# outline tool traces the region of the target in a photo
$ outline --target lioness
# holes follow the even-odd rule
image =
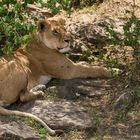
[[[96,77],[110,77],[111,75],[109,71],[106,68],[98,66],[86,66],[79,64],[74,63],[63,54],[58,51],[60,49],[61,52],[68,50],[69,38],[64,27],[65,21],[60,18],[50,18],[41,21],[38,26],[38,32],[33,34],[31,39],[27,45],[30,46],[27,50],[25,46],[21,47],[10,56],[6,56],[0,57],[0,115],[6,115],[15,114],[15,115],[31,117],[38,121],[48,130],[50,134],[54,134],[57,132],[50,128],[40,119],[32,114],[18,111],[14,111],[8,110],[2,107],[11,104],[20,99],[20,101],[25,102],[35,99],[43,95],[42,88],[43,90],[48,81],[53,77],[65,79],[79,78]]]

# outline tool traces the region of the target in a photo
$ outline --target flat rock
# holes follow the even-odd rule
[[[40,140],[39,134],[34,130],[26,124],[20,121],[19,122],[11,121],[13,122],[5,123],[0,123],[0,140],[22,140],[20,139],[29,140]]]
[[[49,93],[56,93],[57,96],[61,98],[72,99],[77,99],[77,97],[82,96],[90,97],[91,98],[98,97],[103,95],[108,94],[106,90],[107,88],[108,90],[111,86],[111,82],[110,84],[109,81],[102,79],[103,80],[99,79],[74,79],[70,80],[64,80],[58,81],[60,82],[54,85],[54,83],[52,87],[52,85],[48,85],[48,87],[46,91],[46,93],[47,95],[47,91]]]
[[[51,128],[56,129],[60,129],[73,128],[77,129],[82,130],[86,129],[91,128],[93,127],[93,123],[90,117],[85,108],[82,107],[73,103],[66,101],[52,101],[36,100],[38,101],[31,102],[26,104],[21,107],[22,110],[34,114],[44,120]]]

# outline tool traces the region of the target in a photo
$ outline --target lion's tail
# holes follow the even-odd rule
[[[63,131],[59,130],[61,131],[57,130],[54,130],[49,127],[45,122],[38,117],[30,113],[23,112],[19,111],[11,110],[6,109],[0,106],[0,114],[3,115],[13,115],[25,117],[29,117],[32,118],[38,122],[43,126],[44,126],[50,135],[54,135],[59,134]]]

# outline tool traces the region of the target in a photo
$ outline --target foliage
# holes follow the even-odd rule
[[[69,1],[67,0],[49,0],[47,1],[49,2],[45,3],[41,0],[25,0],[21,2],[20,2],[16,0],[8,1],[10,0],[1,0],[0,3],[0,45],[0,55],[6,54],[10,54],[20,46],[23,44],[26,44],[29,40],[29,34],[35,30],[35,26],[33,23],[37,21],[37,18],[31,14],[27,7],[28,4],[33,4],[34,2],[39,3],[43,6],[49,8],[52,12],[54,15],[62,9],[68,10],[69,8]],[[59,4],[57,7],[57,3]]]
[[[140,98],[140,87],[137,83],[137,85],[135,85],[133,90],[135,95]]]
[[[134,46],[132,47],[139,45],[140,43],[140,21],[133,13],[132,15],[128,20],[123,26],[123,34],[124,32],[123,36],[120,36],[115,32],[114,27],[115,29],[114,25],[110,24],[106,27],[106,31],[109,36],[110,36],[111,40],[110,40],[111,42],[109,43],[114,44],[125,45]]]
[[[31,2],[25,1],[22,3],[17,2],[17,0],[7,1],[9,0],[2,0],[0,3],[0,38],[0,42],[1,54],[8,54],[15,50],[16,48],[22,44],[26,43],[28,41],[29,37],[27,34],[30,32],[32,32],[34,28],[33,25],[27,23],[26,21],[26,17],[28,13],[25,10],[28,3],[32,3]]]
[[[48,8],[49,10],[50,8],[50,10],[53,14],[57,14],[61,9],[62,11],[62,9],[67,11],[69,15],[71,11],[71,4],[72,0],[48,0],[47,3],[45,3],[41,1],[42,6],[44,6]]]
[[[87,0],[89,1],[81,0],[48,0],[46,4],[43,0],[25,0],[21,2],[16,0],[8,1],[10,0],[1,0],[0,3],[0,47],[0,55],[6,54],[10,54],[23,44],[26,44],[29,40],[30,39],[29,34],[35,30],[36,29],[34,24],[32,23],[37,22],[37,18],[31,14],[27,7],[28,4],[38,3],[42,5],[44,7],[46,7],[54,14],[58,13],[61,9],[66,10],[68,13],[69,14],[71,13],[71,9],[76,3],[80,6],[91,5],[96,2],[100,2],[103,0]]]
[[[139,73],[140,73],[139,69],[140,65],[140,46],[139,48],[140,42],[140,21],[132,12],[132,14],[131,16],[123,26],[123,34],[122,36],[118,35],[116,31],[115,32],[115,28],[114,25],[110,24],[106,27],[106,32],[109,36],[110,39],[109,44],[113,44],[123,46],[129,46],[133,47],[134,51],[134,62],[130,64],[129,65],[127,71],[127,77],[131,80],[135,81],[139,81],[140,79]]]
[[[108,26],[106,26],[106,32],[109,36],[110,38],[110,42],[111,44],[115,44],[119,45],[117,44],[124,46],[122,45],[126,45],[133,46],[134,47],[139,45],[140,43],[140,21],[133,13],[131,16],[123,26],[123,36],[119,36],[117,33],[116,31],[115,33],[115,28],[113,24],[108,24]]]
[[[30,118],[24,118],[24,121],[32,127],[38,130],[39,133],[42,139],[44,139],[46,135],[47,132],[45,128],[40,125],[39,123],[34,120]]]
[[[90,49],[89,49],[82,51],[81,55],[82,54],[79,59],[79,61],[85,61],[92,62],[93,60],[92,56],[91,58],[92,54],[92,50]]]
[[[68,12],[69,15],[71,13],[71,9],[74,8],[82,8],[86,6],[91,6],[96,3],[100,3],[104,1],[102,0],[48,0],[46,4],[42,2],[41,2],[43,6],[44,6],[51,10],[51,12],[55,14],[57,13],[62,9]]]

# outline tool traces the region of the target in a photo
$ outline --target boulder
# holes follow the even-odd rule
[[[29,140],[40,140],[40,138],[38,132],[34,130],[26,124],[20,121],[13,121],[8,123],[3,123],[1,124],[0,122],[0,140],[22,140],[20,139]]]
[[[91,128],[93,127],[93,123],[86,109],[69,101],[62,100],[60,101],[49,101],[41,100],[37,100],[33,102],[30,102],[22,106],[21,109],[23,111],[29,112],[39,117],[45,121],[51,128],[56,129],[62,129],[73,128],[77,129],[82,130],[86,129]]]

